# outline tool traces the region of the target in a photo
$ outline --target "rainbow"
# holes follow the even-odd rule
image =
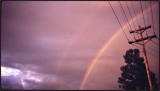
[[[56,69],[56,73],[54,73],[58,75],[58,73],[59,73],[61,68],[63,64],[63,60],[64,60],[68,51],[73,45],[73,44],[77,39],[80,35],[81,32],[84,32],[81,30],[85,30],[85,29],[87,26],[88,25],[92,22],[90,22],[96,15],[96,13],[92,14],[89,16],[89,19],[88,17],[86,21],[88,22],[82,23],[84,25],[78,26],[80,27],[76,32],[76,33],[70,41],[66,47],[66,49],[62,52],[61,57],[61,58],[58,62]]]
[[[122,30],[120,27],[117,32],[106,42],[98,52],[94,59],[92,61],[88,68],[82,81],[80,85],[80,90],[82,90],[85,84],[87,79],[89,76],[89,75],[97,61],[98,61],[99,58],[108,47],[111,43],[122,31]],[[138,18],[143,14],[141,13],[137,14],[133,19],[133,21],[135,21],[137,17]],[[143,13],[145,14],[146,13],[149,11],[150,11],[151,8],[150,9],[150,7],[146,9],[146,11],[145,9]],[[128,23],[127,23],[122,26],[124,30],[128,25]],[[151,6],[153,7],[152,8],[154,8],[159,5],[155,4]],[[129,19],[129,24],[133,23],[132,22],[132,18],[130,21]]]

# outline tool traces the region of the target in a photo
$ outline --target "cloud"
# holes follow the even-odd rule
[[[69,89],[69,87],[63,83],[61,82],[56,81],[58,80],[52,80],[52,78],[48,78],[48,77],[42,79],[44,80],[38,81],[34,79],[27,78],[23,78],[20,76],[16,77],[12,76],[2,76],[1,80],[2,88],[2,89],[15,90],[24,90],[22,89],[27,90],[65,90]]]
[[[81,1],[61,2],[57,1],[51,2],[44,2],[34,1],[30,2],[30,1],[24,2],[18,1],[14,2],[10,1],[8,2],[3,2],[2,9],[2,14],[1,47],[1,66],[10,68],[20,70],[21,73],[17,76],[24,80],[22,84],[26,83],[25,89],[79,89],[79,87],[87,69],[94,58],[98,52],[101,48],[116,31],[120,28],[114,15],[112,10],[107,4],[107,2],[95,1],[91,2],[89,1],[85,2]],[[89,79],[86,85],[89,89],[93,87],[93,89],[118,89],[114,84],[117,79],[118,73],[114,72],[120,72],[119,67],[124,64],[122,56],[128,48],[132,48],[127,43],[123,34],[121,32],[121,35],[115,39],[112,43],[108,48],[98,60],[99,60],[92,71]],[[112,2],[115,9],[119,10],[115,3],[117,2]],[[102,78],[106,78],[109,79],[108,82],[103,80]],[[94,82],[97,82],[97,87]],[[124,20],[122,23],[125,24]],[[113,65],[115,66],[113,69]],[[111,79],[113,76],[113,80]],[[105,84],[107,85],[105,88]]]
[[[29,90],[27,89],[34,90],[68,90],[69,89],[65,84],[57,82],[55,82],[50,79],[44,79],[43,81],[39,82],[34,81],[34,80],[25,79],[22,81],[24,81],[26,89]]]
[[[20,79],[17,78],[11,75],[12,76],[1,76],[1,88],[7,90],[23,90],[23,87],[21,83],[20,84]]]
[[[31,71],[26,71],[25,73],[21,74],[21,78],[24,88],[24,89],[29,90],[29,89],[32,90],[55,90],[70,89],[64,81],[57,76],[52,74],[53,75],[43,74],[38,73]]]

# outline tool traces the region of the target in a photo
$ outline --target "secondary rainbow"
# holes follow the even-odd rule
[[[111,43],[122,31],[121,27],[119,30],[118,28],[118,31],[106,42],[98,52],[96,56],[92,61],[86,72],[84,77],[82,81],[80,86],[80,90],[82,90],[86,82],[87,78],[88,78],[91,71],[98,60],[98,59],[108,47]],[[137,14],[133,19],[133,21],[135,21],[137,17],[138,18],[143,14],[141,13]],[[151,7],[150,7],[146,9],[146,11],[145,9],[143,13],[145,14],[146,13],[149,11],[150,11]],[[122,26],[124,30],[128,25],[128,23],[127,23]],[[156,4],[154,4],[152,7],[153,8],[154,8],[158,5]],[[132,22],[132,18],[130,21],[129,19],[129,24],[133,23]]]
[[[66,55],[69,50],[73,45],[74,43],[80,35],[85,29],[87,26],[88,25],[92,22],[90,21],[93,20],[93,19],[96,15],[96,13],[92,14],[88,17],[90,18],[87,18],[85,23],[82,23],[82,25],[78,27],[81,27],[79,28],[78,29],[75,34],[74,36],[73,34],[73,37],[70,41],[66,47],[66,49],[62,52],[60,60],[59,60],[56,68],[54,69],[56,69],[56,73],[54,73],[58,75],[60,71],[63,64],[63,60],[65,59]]]

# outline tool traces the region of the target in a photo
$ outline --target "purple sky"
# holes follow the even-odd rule
[[[2,5],[1,40],[1,74],[3,77],[1,80],[8,78],[12,81],[15,81],[25,89],[79,89],[80,85],[85,74],[90,64],[98,52],[109,39],[117,32],[120,27],[112,10],[107,1],[3,1]],[[127,40],[122,31],[112,42],[108,48],[104,52],[98,60],[91,72],[83,89],[91,89],[114,90],[118,90],[118,78],[121,74],[120,67],[125,64],[123,57],[126,51],[131,48],[136,48],[133,46],[128,44]],[[158,80],[159,80],[159,46],[150,41],[146,45],[153,49],[146,48],[148,54],[149,66],[151,71],[155,73]],[[151,5],[158,4],[153,10],[155,30],[156,35],[159,37],[159,3],[154,1]],[[121,24],[124,25],[127,23],[124,19],[116,1],[111,1],[111,3],[120,20]],[[151,24],[152,27],[151,16],[150,10],[149,12],[145,14],[146,24]],[[133,2],[136,10],[136,14],[141,13],[140,7],[140,3],[136,1],[137,2]],[[126,28],[125,31],[129,39],[134,40],[133,35],[128,32],[128,28]],[[123,5],[129,20],[131,19],[128,12],[124,1],[122,1],[122,6]],[[144,25],[142,16],[137,19],[142,27]],[[148,29],[148,35],[153,35],[153,28]],[[143,5],[147,4],[147,7],[150,7],[149,2],[142,2]],[[160,42],[156,39],[152,39],[157,43]],[[150,19],[148,23],[147,19],[147,14]],[[130,1],[127,1],[130,7],[131,7]],[[133,9],[131,14],[134,16]],[[136,29],[138,26],[136,23]],[[140,56],[143,56],[142,52]],[[11,83],[14,85],[17,83]],[[133,25],[130,26],[133,28]]]

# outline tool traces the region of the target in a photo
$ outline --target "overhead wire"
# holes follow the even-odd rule
[[[130,9],[127,2],[125,0],[125,2],[127,6],[127,8],[129,12],[130,18],[131,16],[132,23],[134,27],[135,31],[136,29],[132,16],[132,15],[130,11]],[[133,34],[135,39],[136,39],[134,33]]]
[[[135,9],[133,5],[132,0],[131,2],[134,13],[134,14],[136,18],[137,23],[139,26],[139,24],[136,14]]]
[[[148,25],[150,22],[149,21],[149,17],[147,13],[147,15]],[[145,1],[145,7],[147,10],[147,6]]]
[[[126,23],[127,21],[127,20],[121,7],[120,6],[119,2],[118,4],[120,9],[123,17],[125,21]],[[130,26],[127,26],[128,30],[130,30],[129,27]]]
[[[120,1],[119,2],[120,8],[122,8],[122,10],[126,19],[128,24],[130,28],[131,31],[132,29],[130,25],[127,17],[122,5]],[[134,33],[133,36],[134,34],[134,39],[136,40]]]
[[[154,35],[156,35],[155,30],[154,21],[153,16],[152,5],[150,0],[151,13],[152,19],[153,29]],[[159,39],[158,36],[156,39],[160,40]]]
[[[142,10],[143,19],[145,27],[146,27],[145,19],[144,16],[143,9],[141,1],[140,0],[141,12]]]
[[[129,26],[131,30],[132,30],[132,29],[128,21],[128,19],[124,10],[122,4],[121,6],[121,2],[119,0],[120,7],[121,7],[126,19]]]
[[[151,53],[147,52],[147,54],[154,57],[155,58],[159,56],[156,56]]]
[[[134,25],[133,19],[131,14],[130,9],[127,2],[125,0],[125,2],[127,6],[127,8],[129,12],[129,14],[133,23],[135,29],[136,31],[135,23]]]
[[[145,19],[143,11],[143,7],[141,2],[140,0],[141,12],[142,10],[143,19],[145,27],[146,27]],[[146,29],[146,34],[148,38],[148,36],[147,31]]]
[[[159,44],[155,42],[151,39],[151,41],[155,44],[160,46]]]
[[[122,28],[123,32],[127,40],[128,40],[129,43],[129,40],[120,22],[120,20],[118,18],[115,11],[114,10],[110,2],[108,1],[108,2],[115,16],[116,16],[116,18],[121,28]],[[123,16],[126,20],[131,30],[133,29],[131,27],[130,24],[129,25],[128,19],[124,10],[123,7],[120,1],[119,2],[118,4],[119,4],[119,6],[121,8],[121,12],[122,12]],[[140,1],[140,4],[141,4],[142,15],[143,14],[143,21],[144,21],[145,26],[147,25],[145,24],[145,18],[144,18],[144,14],[143,14],[143,7],[142,7],[141,1]],[[134,9],[133,3],[131,2],[134,12],[135,15],[137,14],[135,14],[135,10]],[[157,43],[151,40],[153,43],[155,43],[156,45],[160,45]],[[137,24],[139,24],[137,19]],[[135,45],[132,44],[134,47]],[[131,13],[130,13],[130,16],[131,16]],[[128,8],[128,10],[130,9]],[[152,12],[152,9],[151,12]],[[152,20],[153,23],[153,20]],[[126,4],[127,4],[127,3]],[[151,4],[150,4],[151,5]],[[129,12],[130,12],[130,11]],[[153,17],[153,16],[152,16]],[[133,22],[133,21],[132,21]],[[147,34],[147,33],[146,33]],[[148,36],[148,35],[147,35]]]
[[[134,1],[131,1],[132,10],[133,10],[135,18],[136,21],[138,26],[140,26],[140,25],[137,18],[134,6],[132,2]],[[139,36],[138,33],[137,35]]]
[[[139,46],[132,44],[134,46],[138,48],[141,48]]]
[[[152,42],[157,45],[159,45],[159,44],[155,42],[151,39],[151,43]],[[140,2],[142,12],[143,14],[143,9],[141,1]],[[144,25],[145,23],[144,13],[143,15]],[[148,38],[148,36],[147,31],[146,29],[146,34]],[[151,10],[152,12],[152,9]],[[152,17],[153,17],[153,16],[152,15]],[[149,19],[148,20],[149,22]],[[154,22],[153,21],[153,23],[154,23]],[[146,26],[146,25],[145,24],[145,26]],[[155,35],[155,32],[154,33]]]
[[[147,16],[148,24],[149,26],[150,24],[148,13],[145,15]],[[147,6],[145,1],[145,7],[147,10]],[[150,33],[152,32],[150,31],[149,31]]]
[[[116,18],[122,29],[125,36],[129,43],[129,40],[121,24],[113,8],[110,2],[108,1],[109,4],[112,9],[112,12],[113,10],[115,17],[116,15]]]
[[[154,29],[154,24],[152,11],[151,0],[150,3],[151,11],[152,19],[153,27],[153,31],[154,35],[156,35]],[[157,53],[158,51],[155,50],[146,45],[147,48]],[[151,40],[154,44],[159,45],[159,44],[155,42],[151,39]],[[147,13],[147,17],[148,23],[149,25],[149,18]],[[146,1],[145,3],[145,8],[147,8]],[[148,54],[153,56],[153,55],[147,52]]]
[[[145,27],[146,27],[145,19],[143,11],[142,3],[140,1],[142,13],[143,15],[143,19]],[[122,9],[128,23],[128,20],[126,16],[125,12],[122,5],[121,4],[119,0],[119,7],[120,5]],[[131,19],[132,17],[130,10],[126,1],[125,1],[129,12]],[[157,51],[153,49],[148,46],[145,47],[157,53],[159,51]],[[135,16],[136,16],[134,7],[132,2],[131,2],[134,12]],[[149,23],[149,18],[147,13],[148,25]],[[148,55],[154,56],[156,55],[153,55],[147,52]],[[138,48],[141,48],[133,44],[132,45]],[[153,42],[158,45],[160,44],[155,43],[157,42],[151,41]],[[139,24],[137,18],[136,21],[137,19],[137,24]],[[134,23],[132,24],[134,24],[134,28],[135,28],[135,24]],[[148,35],[146,30],[146,32],[147,37]],[[146,2],[145,4],[145,9],[146,7]],[[133,21],[132,19],[132,23]],[[130,28],[131,28],[131,27],[130,26]]]
[[[157,35],[155,34],[154,23],[153,14],[152,9],[152,5],[150,0],[151,13],[152,18],[153,30],[154,34]]]
[[[156,56],[148,52],[146,52],[148,55],[156,57]],[[133,46],[137,47],[137,49],[142,49],[138,46],[133,44]],[[148,46],[148,48],[149,48],[149,47]]]
[[[126,18],[121,6],[120,7],[120,3],[118,3],[120,9],[123,17],[126,23],[127,21],[128,23],[127,19],[128,18]],[[127,26],[128,30],[130,30],[129,27],[130,26]]]
[[[140,5],[141,5],[142,13],[143,13],[143,7],[142,7],[142,4],[140,0]],[[151,42],[153,42],[154,44],[159,45],[158,43],[155,42],[151,39]],[[153,23],[153,27],[154,27],[153,15],[152,15],[152,23]],[[152,14],[152,6],[151,6],[151,2],[150,2],[150,6],[151,6],[151,14]],[[144,24],[145,24],[145,18],[144,18],[144,14],[143,15]],[[147,31],[146,31],[146,35],[148,36]],[[156,36],[155,31],[154,31],[154,33]],[[148,18],[148,21],[149,21],[149,18]],[[146,3],[145,6],[146,6]],[[146,25],[145,25],[146,26]],[[154,30],[154,29],[153,30]]]
[[[127,40],[129,41],[129,40],[120,22],[116,14],[116,13],[113,8],[110,2],[108,1],[109,4],[112,9],[113,12],[116,17],[117,20],[120,25]],[[121,4],[119,0],[119,6],[121,9],[121,13],[122,11],[123,16],[126,20],[128,23],[129,27],[128,28],[130,27],[131,28],[130,24],[129,26],[128,18],[127,18],[124,10],[122,5]],[[145,23],[145,17],[144,19],[143,8],[141,3],[140,1],[141,6],[141,10],[142,10],[144,25]],[[146,47],[155,52],[159,52],[153,49],[148,46],[146,46]],[[136,16],[134,7],[132,2],[131,2],[134,12],[135,16]],[[147,52],[148,55],[156,57],[156,56],[151,54]],[[134,46],[138,48],[141,48],[139,46],[132,44]],[[127,6],[131,17],[132,18],[128,5]],[[151,42],[153,42],[158,45],[159,45],[159,44],[153,41]],[[148,22],[149,24],[149,19],[147,14]],[[153,14],[152,16],[152,23],[153,21]],[[136,21],[137,19],[137,24],[139,24],[137,18]],[[146,34],[148,37],[147,33],[146,31]],[[146,7],[146,2],[145,5]],[[127,4],[127,2],[125,3]],[[151,11],[152,13],[152,10]],[[133,20],[132,21],[133,23]],[[154,27],[154,24],[153,25]],[[134,26],[135,28],[135,25]],[[145,25],[145,26],[146,26],[147,25]],[[155,32],[154,31],[154,33],[155,33]]]
[[[157,53],[159,52],[153,49],[148,46],[145,45],[146,48],[148,48],[153,51]],[[139,46],[132,44],[134,46],[138,48],[141,48]],[[148,52],[147,51],[147,53],[148,53]]]
[[[158,51],[154,49],[153,49],[146,45],[146,47],[153,51],[157,53]]]
[[[151,1],[150,1],[151,13],[152,19],[153,29],[154,35],[156,35],[155,32],[154,21],[153,17],[152,6]],[[151,39],[151,43],[152,42],[157,45],[159,45],[159,44],[155,42]],[[160,40],[159,39],[158,36],[156,39]]]

